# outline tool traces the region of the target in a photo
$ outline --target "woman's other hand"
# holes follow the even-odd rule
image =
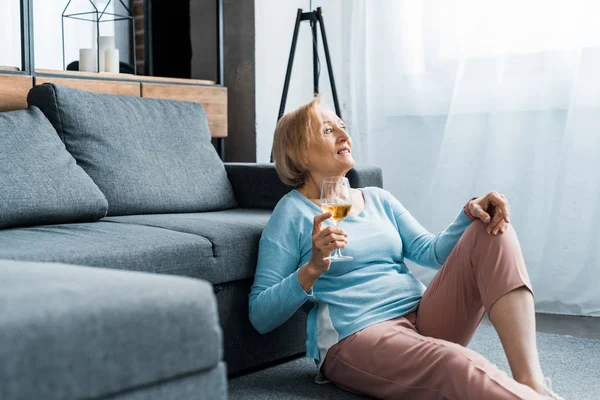
[[[496,234],[504,232],[510,222],[510,207],[508,201],[505,196],[494,191],[492,191],[486,195],[473,200],[469,202],[469,211],[472,216],[481,220],[488,225],[486,231],[490,234],[496,235]]]

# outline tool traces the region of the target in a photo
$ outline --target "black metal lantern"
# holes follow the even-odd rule
[[[125,20],[130,22],[132,27],[132,37],[133,45],[132,50],[133,56],[134,74],[135,72],[136,61],[135,26],[134,18],[129,8],[124,4],[122,0],[117,0],[127,12],[127,15],[112,13],[106,11],[113,0],[109,0],[101,11],[95,4],[93,0],[88,0],[94,10],[92,11],[69,14],[67,12],[72,0],[69,0],[63,11],[61,20],[62,24],[62,44],[63,66],[63,70],[66,69],[64,23],[65,18],[69,18],[96,23],[96,32],[97,70],[100,71],[100,23],[107,22],[123,21]]]

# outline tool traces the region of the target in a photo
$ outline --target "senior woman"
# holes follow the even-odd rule
[[[255,279],[249,297],[249,318],[259,333],[266,333],[280,326],[307,302],[312,306],[308,316],[307,356],[315,359],[319,370],[317,381],[331,381],[343,389],[379,398],[434,399],[559,399],[543,376],[536,347],[533,294],[517,237],[510,223],[509,205],[504,196],[495,192],[469,200],[454,221],[442,233],[431,235],[388,191],[372,187],[352,190],[352,208],[341,229],[330,223],[331,213],[322,213],[319,204],[321,184],[326,177],[343,177],[354,165],[351,140],[341,120],[315,97],[312,101],[283,116],[277,124],[274,141],[275,166],[282,182],[297,187],[279,201],[261,237]],[[513,379],[480,355],[466,347],[486,312],[498,333],[509,362]],[[427,289],[406,267],[405,259],[439,271]],[[340,247],[354,260],[332,263],[326,257]]]

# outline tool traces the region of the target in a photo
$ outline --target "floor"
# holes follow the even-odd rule
[[[538,346],[540,350],[542,363],[547,374],[553,378],[555,389],[570,399],[593,400],[600,400],[600,372],[596,364],[600,357],[600,332],[600,318],[547,314],[536,314],[538,337]],[[366,398],[345,392],[332,385],[317,385],[313,382],[315,373],[313,364],[303,357],[281,360],[281,362],[230,377],[230,399],[235,400],[250,400],[293,399],[298,400],[329,399],[357,400]],[[469,347],[481,354],[505,371],[510,371],[500,343],[490,322],[486,317]]]
[[[560,334],[593,339],[600,339],[600,317],[588,317],[546,314],[536,314],[537,332]]]
[[[536,328],[537,332],[565,335],[584,338],[595,339],[600,339],[600,317],[587,317],[566,315],[550,314],[536,314]],[[481,323],[490,324],[492,323],[486,318]]]
[[[542,314],[538,313],[536,316],[536,328],[537,332],[563,335],[600,340],[600,317],[588,317],[553,314]],[[260,367],[252,368],[244,371],[240,373],[231,375],[230,378],[235,378],[250,374],[258,371],[291,361],[298,358],[298,356],[294,356],[270,363]],[[482,324],[492,325],[486,315],[483,320]]]

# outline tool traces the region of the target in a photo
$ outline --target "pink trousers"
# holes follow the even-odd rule
[[[407,315],[370,326],[349,336],[330,348],[321,370],[328,379],[343,389],[383,399],[450,399],[454,400],[539,399],[543,398],[529,387],[515,381],[482,356],[466,347],[483,317],[500,297],[517,288],[526,287],[533,293],[516,233],[510,224],[504,233],[496,236],[487,234],[482,221],[475,221],[466,230],[443,266],[426,290],[417,310]]]

